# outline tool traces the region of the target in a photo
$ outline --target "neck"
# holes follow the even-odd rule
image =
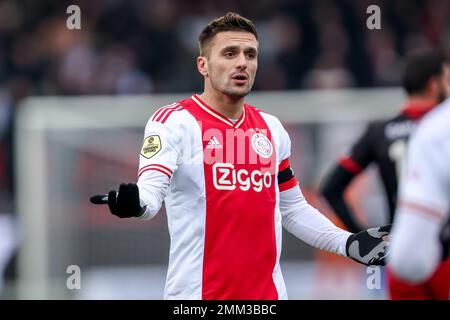
[[[207,90],[205,87],[205,90],[199,97],[209,106],[221,114],[231,119],[237,119],[241,116],[243,112],[244,102],[244,97],[239,98],[230,96],[223,93],[211,90]]]
[[[428,105],[437,104],[437,100],[429,96],[423,95],[410,95],[406,101],[407,106],[408,105]]]

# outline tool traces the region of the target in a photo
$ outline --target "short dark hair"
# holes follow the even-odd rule
[[[433,77],[436,77],[442,75],[444,69],[444,65],[448,60],[442,52],[431,49],[425,49],[427,50],[422,50],[411,53],[407,59],[402,78],[402,83],[403,87],[409,95],[423,92],[426,88],[429,80]]]
[[[205,48],[215,35],[221,32],[230,31],[240,31],[252,33],[257,40],[258,38],[257,32],[254,23],[250,20],[236,13],[228,12],[228,13],[209,22],[207,26],[204,28],[199,36],[199,43],[200,55],[205,55]]]

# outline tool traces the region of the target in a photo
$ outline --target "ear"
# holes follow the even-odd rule
[[[207,58],[203,56],[199,56],[198,58],[197,56],[197,66],[199,73],[206,77],[208,75],[208,71]]]

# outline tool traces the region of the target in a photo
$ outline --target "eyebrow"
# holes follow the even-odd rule
[[[222,54],[223,52],[232,51],[239,51],[240,47],[238,46],[227,46],[221,50]],[[258,52],[256,48],[252,47],[246,47],[244,50],[244,52],[257,54]]]

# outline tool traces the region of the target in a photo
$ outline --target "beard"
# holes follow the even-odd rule
[[[448,93],[447,89],[443,83],[440,83],[439,87],[438,98],[437,96],[438,102],[439,105],[441,103],[448,98]]]
[[[227,95],[231,97],[238,98],[243,98],[249,94],[253,86],[254,78],[249,77],[247,84],[240,86],[234,85],[230,82],[228,82],[224,79],[222,82],[220,77],[215,77],[213,72],[210,77],[210,81],[211,85],[214,89]]]
[[[251,90],[251,84],[244,86],[236,88],[237,87],[230,86],[226,86],[223,88],[222,89],[216,88],[218,90],[229,96],[237,98],[242,98],[248,95]]]

